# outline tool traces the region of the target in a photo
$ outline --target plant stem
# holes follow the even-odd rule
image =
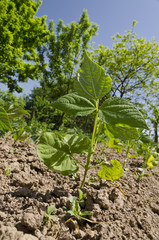
[[[83,188],[86,178],[88,170],[90,169],[89,165],[90,165],[92,155],[93,155],[96,144],[94,144],[95,142],[96,132],[98,121],[98,111],[99,113],[98,106],[98,101],[96,101],[96,114],[95,118],[93,131],[92,136],[90,147],[87,158],[87,162],[84,168],[85,168],[84,176],[81,184],[80,188]]]
[[[126,153],[126,159],[124,160],[123,169],[125,169],[125,166],[128,159],[128,154],[130,150],[130,144],[128,139],[128,145]]]
[[[85,166],[73,156],[72,156],[75,161],[81,166],[84,168],[85,168]]]
[[[105,161],[102,161],[101,163],[91,167],[88,168],[91,169],[92,169],[102,165]]]

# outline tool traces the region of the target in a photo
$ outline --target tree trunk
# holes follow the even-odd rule
[[[158,123],[156,122],[154,122],[154,140],[157,144],[158,142]]]

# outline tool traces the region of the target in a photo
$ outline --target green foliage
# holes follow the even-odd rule
[[[0,92],[1,101],[0,114],[0,129],[3,133],[5,130],[12,131],[13,137],[15,141],[20,140],[22,141],[26,139],[28,136],[25,132],[24,126],[25,128],[26,123],[23,117],[24,115],[28,117],[29,115],[29,113],[23,108],[25,104],[24,100],[21,98],[18,99],[16,96],[11,93],[7,92]],[[21,128],[19,127],[20,125],[21,127]]]
[[[37,50],[46,43],[48,38],[48,34],[47,27],[45,21],[46,17],[34,17],[37,11],[41,2],[40,0],[37,2],[33,0],[0,0],[0,30],[1,34],[0,43],[0,82],[8,86],[10,91],[14,91],[21,92],[22,88],[17,84],[20,82],[27,82],[28,78],[33,79],[33,80],[39,78],[41,73],[47,65],[40,62],[40,57]]]
[[[118,124],[126,124],[132,127],[136,127],[141,128],[148,129],[147,125],[142,115],[139,111],[133,104],[126,100],[121,98],[113,97],[114,98],[110,98],[105,101],[100,108],[99,112],[99,116],[102,121],[113,125]]]
[[[45,47],[39,48],[39,55],[41,58],[41,63],[44,64],[45,60],[45,56],[47,56],[48,67],[43,73],[40,79],[40,85],[42,86],[33,90],[28,103],[28,109],[35,112],[37,118],[48,123],[52,122],[57,125],[53,129],[58,129],[60,125],[64,122],[64,114],[56,110],[51,109],[53,101],[64,95],[73,91],[73,82],[79,65],[81,61],[81,57],[85,49],[89,48],[89,43],[93,36],[95,36],[99,26],[90,22],[87,12],[84,10],[78,22],[72,22],[66,26],[62,20],[60,20],[55,30],[53,21],[50,22],[49,27],[49,38],[47,43]],[[76,123],[75,117],[71,121],[70,117],[69,121],[72,124]],[[83,119],[82,117],[80,121],[78,117],[77,124],[82,123]],[[38,95],[40,99],[36,99]]]
[[[95,102],[89,100],[76,94],[72,93],[70,94],[68,94],[61,97],[53,103],[53,107],[57,108],[62,111],[68,114],[75,116],[85,116],[89,114],[90,114],[96,110]]]
[[[139,107],[145,113],[146,119],[148,116],[155,119],[155,123],[150,121],[149,125],[154,129],[154,136],[156,143],[158,140],[158,123],[156,123],[156,117],[152,109],[151,104],[156,105],[159,110],[158,101],[159,77],[159,43],[152,39],[152,41],[147,41],[143,38],[138,38],[134,30],[135,24],[136,26],[136,21],[133,21],[132,25],[132,29],[127,31],[121,36],[118,32],[113,38],[113,43],[112,48],[105,47],[104,45],[100,45],[97,50],[93,50],[92,54],[94,58],[99,65],[105,69],[110,76],[112,80],[111,96],[118,96],[129,99]]]
[[[117,138],[110,138],[108,142],[108,147],[110,148],[114,148],[116,152],[119,152],[117,153],[122,152],[122,149],[123,145],[121,144],[119,139]]]
[[[126,140],[130,140],[135,139],[135,140],[139,139],[139,133],[137,129],[135,128],[119,126],[113,126],[109,124],[105,124],[105,134],[110,138],[118,138],[124,141]]]
[[[14,143],[18,141],[22,141],[22,142],[28,138],[28,135],[23,128],[19,128],[18,132],[17,130],[16,133],[13,135]]]
[[[97,25],[91,23],[88,16],[87,11],[84,10],[78,22],[72,22],[66,26],[62,20],[59,20],[55,31],[54,29],[54,25],[53,21],[50,22],[49,27],[49,39],[46,48],[40,50],[41,56],[46,52],[49,62],[48,69],[44,72],[43,77],[40,82],[41,86],[42,86],[44,95],[47,93],[50,99],[56,99],[61,96],[70,92],[72,89],[74,73],[80,61],[80,56],[84,50],[88,48],[88,44],[91,39],[96,33],[98,29]],[[52,89],[54,89],[54,93],[52,95]]]
[[[5,171],[5,175],[10,175],[13,170],[11,170],[11,166],[7,163],[7,165]]]
[[[58,216],[56,215],[52,215],[52,214],[56,208],[56,207],[52,205],[48,207],[45,214],[44,213],[43,224],[46,224],[47,221],[55,218],[56,217]]]
[[[83,62],[75,80],[74,84],[74,88],[77,93],[78,91],[78,94],[88,99],[92,99],[95,100],[100,99],[103,97],[110,91],[112,84],[111,78],[106,74],[105,70],[101,67],[97,67],[95,63],[91,62],[87,54],[84,54],[84,57]]]
[[[6,112],[3,108],[0,107],[0,130],[8,130],[12,131],[12,128],[10,124],[8,116]]]
[[[95,52],[96,56],[95,57],[98,63],[105,68],[107,72],[110,76],[113,82],[112,89],[112,95],[115,96],[120,95],[120,97],[129,97],[131,100],[138,97],[137,91],[144,96],[144,92],[146,93],[151,90],[157,85],[156,79],[159,73],[159,57],[158,53],[159,49],[159,44],[153,40],[150,43],[143,38],[137,38],[137,37],[134,31],[134,25],[133,23],[132,30],[127,31],[124,35],[117,34],[113,38],[114,42],[112,50],[100,44],[99,48]]]
[[[76,164],[76,162],[74,162],[73,154],[75,153],[82,154],[86,152],[89,146],[90,141],[88,137],[78,135],[74,134],[70,134],[62,135],[58,132],[47,132],[42,135],[39,141],[37,148],[37,152],[39,156],[43,161],[47,167],[51,169],[64,175],[69,175],[74,173],[77,172],[78,168]]]
[[[69,199],[69,200],[71,204],[71,210],[68,210],[67,213],[68,213],[75,217],[79,220],[83,220],[81,219],[88,220],[84,218],[82,218],[88,215],[91,215],[91,212],[89,211],[82,211],[81,213],[80,208],[80,207],[84,207],[85,204],[84,199],[86,198],[86,194],[83,194],[83,193],[80,189],[78,190],[79,194],[79,200],[76,200],[78,199],[74,196],[71,196]]]
[[[109,85],[103,89],[104,93],[110,90],[111,83],[111,79],[106,75],[108,74],[98,76],[102,68],[95,63],[94,64],[85,51],[83,61],[81,69],[79,73],[75,82],[78,81],[78,85],[75,85],[76,94],[69,94],[61,97],[54,103],[56,107],[60,110],[65,111],[70,114],[80,115],[84,115],[89,113],[91,105],[91,111],[94,111],[95,113],[94,125],[92,134],[91,141],[88,141],[88,138],[82,138],[79,136],[74,136],[70,135],[61,136],[60,133],[47,133],[43,134],[41,138],[37,148],[37,152],[39,156],[46,165],[50,168],[55,171],[61,172],[64,176],[75,172],[79,169],[76,164],[80,164],[85,170],[83,180],[81,184],[81,188],[83,187],[85,182],[88,170],[96,166],[91,167],[90,165],[92,156],[98,139],[99,134],[102,129],[100,126],[100,122],[105,122],[114,125],[121,124],[125,124],[132,127],[144,128],[148,129],[144,118],[135,106],[134,106],[126,100],[117,97],[108,99],[100,106],[98,97],[102,98],[103,95],[99,88],[101,83],[102,90],[105,84]],[[79,154],[87,152],[87,161],[85,165],[79,162],[73,155],[75,153],[79,153]],[[117,180],[118,177],[121,177],[122,173],[121,169],[115,159],[112,163],[115,165],[115,169],[121,170],[117,174],[114,179],[114,174],[112,170],[111,172],[113,174],[112,179]],[[103,174],[104,170],[107,174],[107,168],[103,168],[103,163],[102,163],[97,165],[97,166],[101,165],[102,169],[102,173],[101,176],[107,176]],[[83,91],[83,81],[85,81],[86,88]],[[89,97],[93,102],[92,106]],[[85,140],[86,139],[87,143],[85,144]],[[92,66],[89,69],[88,66]],[[94,76],[96,72],[97,76]],[[80,102],[82,103],[80,108]],[[73,108],[75,110],[73,113]],[[83,66],[86,64],[86,67]],[[77,141],[73,139],[77,139]],[[78,148],[78,152],[76,151]],[[87,96],[88,98],[84,97]]]
[[[104,164],[104,162],[101,166],[101,170],[99,171],[98,172],[98,177],[108,180],[112,181],[116,181],[117,180],[121,177],[122,177],[123,173],[123,169],[119,161],[115,160],[111,160],[111,164],[107,165],[109,164]]]

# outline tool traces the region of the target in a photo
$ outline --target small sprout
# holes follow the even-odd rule
[[[12,174],[10,173],[14,170],[11,170],[11,167],[8,163],[5,171],[5,175],[7,175]]]
[[[151,175],[143,170],[145,169],[143,168],[138,168],[138,171],[139,173],[133,176],[137,177],[138,180],[141,181],[139,180],[145,179],[143,178],[147,175]]]
[[[84,199],[86,198],[86,194],[84,194],[80,189],[78,190],[79,194],[79,200],[76,200],[78,199],[74,196],[71,196],[69,199],[69,200],[71,204],[72,209],[66,212],[68,213],[75,217],[79,220],[83,220],[81,219],[88,220],[84,218],[84,216],[91,215],[91,212],[89,211],[85,211],[81,212],[81,207],[84,207],[85,206],[85,202]]]
[[[48,207],[45,214],[44,213],[43,224],[46,224],[47,221],[52,220],[56,217],[59,217],[56,215],[52,215],[52,213],[56,208],[56,207],[52,205]]]

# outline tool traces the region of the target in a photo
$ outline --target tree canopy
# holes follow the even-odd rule
[[[37,51],[40,47],[46,43],[48,38],[48,33],[47,26],[45,22],[46,17],[34,17],[41,3],[41,1],[36,2],[33,0],[0,0],[0,30],[1,34],[0,41],[0,82],[4,84],[8,87],[10,91],[14,91],[21,92],[22,88],[17,84],[21,82],[26,82],[29,78],[33,80],[38,78],[43,70],[46,66],[45,64],[41,64],[40,57]]]
[[[134,31],[134,27],[137,21],[134,21],[132,25],[132,29],[127,31],[123,36],[118,33],[113,38],[114,43],[111,49],[102,45],[95,51],[95,58],[98,63],[103,66],[112,79],[113,83],[111,95],[118,96],[131,99],[131,101],[138,101],[138,97],[140,94],[140,98],[146,95],[156,89],[159,85],[158,76],[159,78],[159,43],[152,39],[153,42],[147,41],[143,38],[138,38]]]
[[[56,99],[61,96],[71,91],[72,87],[73,77],[75,76],[75,72],[80,62],[81,56],[83,53],[84,49],[87,49],[92,38],[92,36],[95,36],[98,29],[98,26],[90,21],[86,10],[84,10],[78,22],[74,21],[67,25],[65,25],[63,21],[60,19],[55,30],[54,27],[54,22],[50,20],[49,27],[49,39],[47,43],[46,47],[41,47],[39,54],[40,54],[42,63],[46,62],[45,58],[45,54],[47,57],[48,67],[44,73],[42,79],[41,77],[40,83],[46,95],[46,91],[48,95],[52,99]]]

